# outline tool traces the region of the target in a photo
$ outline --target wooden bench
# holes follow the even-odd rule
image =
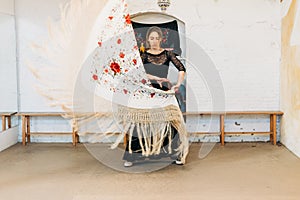
[[[30,127],[30,118],[33,117],[58,117],[63,115],[65,113],[50,113],[34,112],[28,113],[30,112],[26,112],[22,113],[19,113],[16,115],[21,116],[22,120],[22,144],[25,145],[27,144],[25,143],[30,143],[31,139],[30,136],[34,134],[62,134],[60,135],[72,134],[72,142],[75,147],[78,142],[79,142],[79,137],[74,127],[72,127],[72,132],[63,132],[59,133],[55,132],[56,133],[50,132],[31,132]]]
[[[278,111],[231,111],[227,112],[191,112],[183,113],[183,115],[188,116],[192,116],[211,115],[215,115],[219,116],[220,126],[219,131],[221,145],[224,146],[225,142],[225,135],[228,134],[238,135],[239,134],[252,134],[250,135],[257,134],[266,134],[270,135],[270,142],[275,145],[276,145],[277,140],[276,135],[277,137],[277,123],[276,125],[277,120],[277,116],[282,116],[284,112]],[[229,132],[225,131],[225,120],[226,116],[239,116],[241,115],[269,115],[270,123],[270,127],[269,131],[265,132],[258,132],[254,131],[250,132]],[[196,133],[203,134],[207,134],[207,132],[198,132]]]
[[[277,117],[283,115],[283,112],[279,111],[239,111],[215,112],[191,112],[183,113],[183,115],[188,116],[195,116],[212,115],[219,116],[219,132],[214,133],[220,135],[220,142],[223,147],[225,143],[225,134],[232,134],[236,135],[241,134],[267,134],[270,136],[270,140],[272,144],[276,145],[277,139]],[[248,132],[229,132],[225,131],[225,122],[226,116],[239,116],[242,115],[269,115],[270,125],[270,130],[265,132],[258,132],[254,131]],[[27,142],[30,143],[30,138],[31,134],[50,134],[43,132],[45,133],[40,132],[32,133],[30,130],[30,117],[41,117],[62,116],[64,113],[18,113],[17,115],[22,117],[22,142],[25,146]],[[79,141],[79,137],[74,127],[72,127],[72,132],[64,133],[54,133],[57,134],[72,134],[72,139],[74,147]],[[206,134],[209,132],[197,132],[197,134]],[[126,136],[124,139],[124,144],[126,144]]]
[[[17,112],[1,112],[0,115],[2,119],[2,131],[4,131],[9,128],[11,128],[11,116],[15,115]]]

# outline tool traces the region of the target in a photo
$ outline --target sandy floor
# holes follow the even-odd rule
[[[146,161],[138,163],[132,168],[123,168],[121,158],[123,150],[109,150],[107,146],[103,145],[99,147],[86,147],[81,144],[74,148],[69,144],[31,144],[25,147],[18,144],[0,153],[0,199],[22,199],[39,200],[51,199],[76,200],[121,199],[231,199],[281,199],[285,200],[294,199],[300,199],[300,159],[295,156],[283,146],[273,146],[268,143],[227,143],[224,148],[217,143],[207,156],[202,159],[198,158],[201,144],[192,144],[186,165],[182,166],[173,165],[168,161],[157,160],[154,162]]]

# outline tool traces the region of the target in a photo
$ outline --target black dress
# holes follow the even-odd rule
[[[147,52],[141,53],[141,57],[143,62],[146,73],[152,75],[163,78],[168,78],[169,64],[171,61],[179,71],[185,71],[186,70],[184,66],[172,51],[163,50],[160,54],[152,54]],[[126,148],[125,152],[123,156],[123,160],[132,162],[138,160],[142,160],[146,158],[141,155],[142,151],[139,140],[137,136],[136,130],[134,130],[132,138],[131,147],[132,153],[129,153],[129,140],[127,140]],[[156,156],[148,156],[151,158],[155,158],[155,159],[167,156],[174,156],[175,150],[178,146],[178,141],[179,143],[178,137],[177,130],[172,127],[172,141],[167,138],[164,139],[163,146],[160,155]],[[165,91],[170,89],[168,84],[163,83],[162,88],[155,80],[150,80],[152,86],[158,89],[165,90]],[[167,153],[167,147],[170,143],[171,142],[172,154]]]

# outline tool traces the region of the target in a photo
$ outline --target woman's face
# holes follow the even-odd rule
[[[158,49],[160,48],[160,44],[162,39],[161,38],[157,32],[154,32],[150,33],[148,41],[151,49]]]

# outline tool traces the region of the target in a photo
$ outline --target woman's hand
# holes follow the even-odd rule
[[[160,78],[158,76],[156,80],[157,82],[160,86],[162,89],[162,83],[164,83],[165,82],[170,84],[170,81],[166,78]]]
[[[166,78],[162,78],[148,74],[147,75],[148,79],[151,80],[155,80],[160,86],[161,87],[162,87],[162,83],[166,82],[170,84],[170,80]]]
[[[177,84],[175,85],[170,89],[173,90],[176,94],[179,90],[180,85]]]
[[[177,84],[172,87],[172,90],[176,91],[175,92],[175,93],[179,91],[180,86],[183,82],[184,81],[185,73],[184,71],[179,71]]]

